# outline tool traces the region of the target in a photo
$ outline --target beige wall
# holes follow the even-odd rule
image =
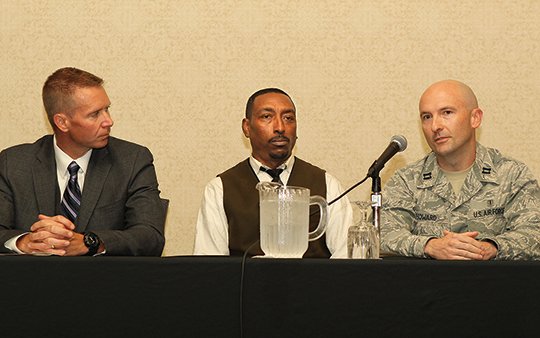
[[[527,163],[536,176],[540,177],[538,114],[540,106],[540,1],[353,1],[130,1],[34,1],[0,0],[0,148],[34,140],[49,131],[40,99],[41,86],[48,75],[61,66],[76,66],[105,78],[115,120],[113,135],[147,145],[153,152],[162,194],[171,200],[166,232],[167,241],[165,255],[191,254],[196,217],[204,186],[209,179],[249,155],[249,145],[241,134],[240,123],[247,98],[255,90],[269,86],[281,87],[291,94],[299,111],[299,138],[295,154],[328,170],[348,186],[360,181],[371,163],[387,145],[392,134],[403,134],[409,139],[409,148],[393,160],[383,173],[383,185],[395,169],[422,156],[428,149],[421,135],[417,115],[417,100],[424,88],[436,80],[451,78],[462,80],[474,89],[485,112],[484,122],[480,132],[480,141]],[[368,183],[353,192],[352,199],[368,198],[370,187]]]

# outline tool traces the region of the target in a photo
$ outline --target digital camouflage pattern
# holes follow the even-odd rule
[[[404,256],[426,257],[424,248],[429,238],[443,237],[443,229],[459,233],[470,231],[479,231],[478,239],[488,239],[494,242],[498,248],[496,259],[540,259],[540,190],[537,181],[525,164],[504,156],[498,150],[485,147],[477,143],[476,151],[477,157],[465,180],[460,194],[456,195],[445,175],[438,166],[433,151],[421,160],[397,171],[385,187],[381,217],[381,250]]]

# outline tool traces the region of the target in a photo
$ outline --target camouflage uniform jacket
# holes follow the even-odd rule
[[[436,163],[436,158],[433,152],[421,160],[397,171],[388,183],[383,194],[383,208],[381,214],[381,250],[404,256],[426,257],[424,248],[429,238],[443,237],[443,229],[459,233],[470,231],[479,231],[478,240],[491,240],[497,245],[498,251],[495,259],[540,259],[540,190],[536,179],[524,164],[504,156],[497,150],[485,147],[477,143],[475,163],[468,174],[459,195],[455,194],[448,180]]]

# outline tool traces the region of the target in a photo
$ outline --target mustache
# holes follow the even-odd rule
[[[287,137],[283,135],[280,135],[276,136],[272,138],[271,138],[269,142],[280,141],[287,140],[285,141],[290,142],[290,139]]]

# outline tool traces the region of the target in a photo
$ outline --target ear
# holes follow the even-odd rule
[[[246,138],[249,138],[250,135],[249,130],[250,130],[249,125],[249,120],[246,118],[245,117],[242,121],[242,130]]]
[[[483,112],[480,108],[476,108],[472,110],[471,115],[471,126],[475,129],[479,127],[480,127],[482,120],[483,116]]]
[[[53,116],[53,120],[55,125],[59,130],[63,132],[67,132],[69,129],[69,121],[66,115],[62,113],[58,113]]]

